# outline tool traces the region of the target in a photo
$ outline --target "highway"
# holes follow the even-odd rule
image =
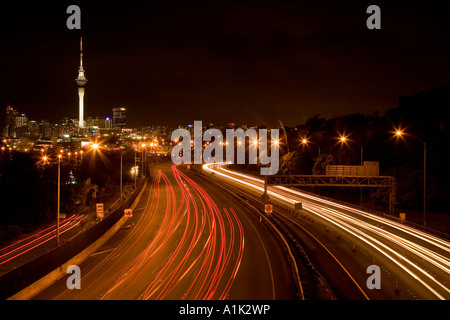
[[[26,237],[2,248],[0,248],[0,275],[18,266],[26,263],[32,260],[36,257],[46,252],[50,246],[54,246],[56,237],[57,229],[56,223],[42,230],[37,231]],[[76,227],[80,225],[83,220],[87,218],[87,215],[72,214],[67,218],[60,221],[60,228],[59,232],[61,236],[78,231]]]
[[[386,218],[346,206],[299,191],[281,186],[268,186],[270,202],[286,208],[293,208],[294,202],[302,202],[303,207],[298,218],[294,212],[287,213],[282,209],[274,213],[280,219],[291,225],[290,229],[302,235],[304,242],[314,249],[309,253],[313,261],[331,284],[337,295],[345,299],[345,293],[340,291],[343,285],[332,272],[331,263],[322,262],[323,253],[327,252],[328,260],[333,262],[354,284],[366,299],[416,299],[445,300],[450,298],[450,242],[444,239]],[[264,183],[262,179],[226,169],[220,164],[203,165],[203,170],[214,177],[260,199],[264,191]],[[379,266],[381,271],[381,289],[369,289],[366,283],[369,276],[366,269],[372,265]],[[320,253],[314,252],[320,247]]]
[[[152,167],[152,178],[135,209],[132,218],[105,244],[80,264],[81,276],[81,289],[67,289],[66,282],[68,274],[32,298],[38,300],[51,300],[55,299],[78,300],[135,300],[222,299],[240,299],[289,300],[302,298],[292,266],[288,261],[281,239],[265,223],[261,222],[256,212],[205,179],[194,179],[197,175],[184,167],[167,163]]]
[[[33,260],[52,249],[56,246],[57,227],[56,222],[51,225],[46,226],[38,230],[25,235],[24,237],[0,248],[0,276],[15,268]],[[95,223],[92,218],[96,211],[95,203],[81,213],[77,213],[67,214],[67,218],[61,218],[59,222],[59,234],[61,243],[67,241],[85,228]],[[101,195],[97,198],[97,202],[103,203],[106,210],[105,215],[107,215],[120,205],[117,191],[117,198],[115,192],[109,192]],[[129,188],[128,181],[125,185],[124,190]]]

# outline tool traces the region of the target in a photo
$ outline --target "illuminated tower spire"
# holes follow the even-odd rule
[[[74,80],[76,81],[78,85],[79,105],[79,128],[84,128],[84,97],[85,87],[87,80],[84,74],[83,61],[82,42],[82,38],[80,38],[80,66],[78,72],[78,78]]]

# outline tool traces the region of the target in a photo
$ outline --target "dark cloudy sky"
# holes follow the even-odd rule
[[[85,72],[88,80],[85,99],[85,116],[109,116],[113,107],[124,106],[129,109],[129,125],[191,123],[195,120],[218,123],[228,122],[276,125],[280,119],[285,125],[299,124],[317,113],[325,117],[357,112],[372,114],[376,109],[381,113],[398,105],[398,96],[409,95],[438,86],[450,84],[450,32],[449,5],[444,1],[429,2],[391,1],[186,1],[87,1],[83,2],[47,1],[20,2],[3,0],[0,5],[0,32],[1,38],[0,107],[12,106],[36,120],[46,119],[57,123],[65,116],[78,117],[78,97],[75,80],[79,63],[79,37],[83,36]],[[381,30],[368,30],[366,9],[372,3],[381,7]],[[66,8],[77,3],[81,9],[81,30],[68,30]],[[4,111],[1,111],[0,127],[4,127]]]

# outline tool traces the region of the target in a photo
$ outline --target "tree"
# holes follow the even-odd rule
[[[312,166],[312,160],[308,158],[304,157],[301,151],[293,151],[288,153],[287,153],[281,158],[280,165],[279,174],[286,175],[293,175],[310,174]]]
[[[316,175],[325,175],[326,173],[326,166],[334,164],[334,157],[330,154],[322,154],[317,160],[314,165],[313,170],[313,174]]]
[[[6,167],[0,181],[0,202],[2,205],[2,210],[0,216],[0,225],[11,225],[32,226],[36,225],[45,219],[48,208],[48,203],[43,183],[34,162],[28,154],[15,152],[11,160]]]

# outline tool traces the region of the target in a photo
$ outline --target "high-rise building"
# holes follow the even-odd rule
[[[4,132],[4,135],[9,138],[10,137],[16,137],[16,122],[15,117],[19,116],[19,112],[10,106],[9,105],[6,109],[6,124]]]
[[[73,120],[68,117],[64,117],[60,124],[59,129],[59,135],[73,135],[76,133],[77,129],[73,122]]]
[[[39,133],[41,138],[47,138],[51,137],[51,128],[50,124],[47,120],[43,119],[40,123],[39,126]]]
[[[85,78],[82,57],[83,59],[82,44],[82,38],[80,38],[80,66],[78,72],[78,78],[74,80],[76,81],[78,86],[79,104],[79,121],[78,126],[79,128],[83,128],[85,127],[84,122],[84,100],[85,86],[87,82],[87,79]]]
[[[110,129],[112,128],[111,121],[109,117],[106,117],[105,120],[105,127],[106,129]]]
[[[105,128],[105,119],[100,117],[87,117],[86,122],[86,128]]]
[[[17,129],[21,129],[28,126],[28,119],[26,115],[24,114],[22,114],[15,117],[15,124]]]
[[[39,138],[39,124],[37,121],[33,120],[29,120],[28,123],[28,133],[30,138],[34,139]]]
[[[125,128],[126,124],[126,108],[122,107],[118,108],[114,108],[112,109],[113,113],[113,128],[116,129],[121,129]]]

